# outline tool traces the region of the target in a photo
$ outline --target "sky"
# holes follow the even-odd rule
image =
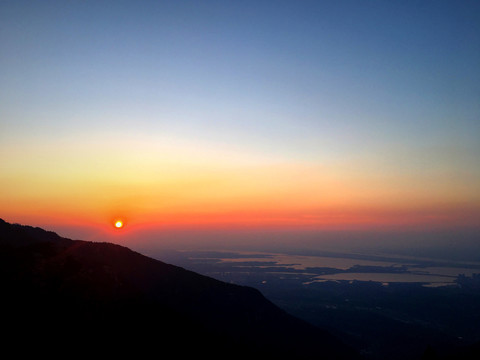
[[[240,241],[246,231],[258,242],[267,231],[284,234],[285,242],[294,242],[296,234],[308,232],[311,242],[322,242],[317,233],[386,231],[393,235],[403,231],[466,232],[480,234],[480,2],[474,1],[35,1],[0,1],[0,217],[7,221],[42,226],[70,237],[91,240],[107,239],[132,245],[144,238],[159,244],[188,231],[188,239],[223,238],[226,231]],[[125,225],[120,231],[112,226],[119,218]]]

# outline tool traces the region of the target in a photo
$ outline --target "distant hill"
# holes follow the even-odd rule
[[[252,288],[225,283],[145,256],[118,245],[67,239],[39,228],[8,223],[0,219],[0,271],[2,322],[2,351],[14,350],[17,358],[28,351],[53,357],[70,357],[74,355],[118,356],[123,355],[189,359],[200,356],[217,359],[357,359],[357,355],[332,335],[288,314],[269,301],[258,291]]]

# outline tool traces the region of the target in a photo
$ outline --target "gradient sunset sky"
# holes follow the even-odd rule
[[[0,1],[0,216],[7,221],[41,226],[75,238],[98,239],[99,234],[172,229],[220,229],[356,230],[421,228],[480,229],[480,1],[257,1]],[[126,222],[123,230],[115,230],[112,223],[118,218]]]

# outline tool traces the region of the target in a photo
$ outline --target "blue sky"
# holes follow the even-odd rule
[[[433,127],[445,132],[450,131],[449,123],[455,122],[455,127],[478,130],[479,60],[479,35],[478,3],[449,1],[349,2],[270,1],[238,2],[209,1],[203,2],[48,2],[37,3],[16,1],[2,3],[1,59],[3,107],[17,114],[22,104],[29,104],[21,111],[42,113],[48,118],[35,124],[56,126],[63,122],[74,121],[72,113],[86,113],[85,117],[103,111],[128,127],[132,121],[148,128],[159,126],[189,128],[201,133],[211,130],[234,140],[236,136],[228,131],[271,133],[281,138],[292,134],[292,127],[299,133],[344,132],[344,126],[359,130],[380,126],[387,129],[381,135],[392,136],[400,131],[425,134]],[[127,120],[118,115],[130,112]]]

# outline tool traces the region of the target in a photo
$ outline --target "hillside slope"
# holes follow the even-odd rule
[[[55,356],[70,354],[125,355],[171,357],[207,356],[211,358],[236,358],[353,359],[357,356],[333,336],[288,314],[270,302],[258,291],[252,288],[225,283],[145,256],[118,245],[67,239],[38,228],[10,224],[0,219],[0,282],[2,286],[1,304],[4,314],[1,325],[6,332],[2,343],[19,353],[33,350]]]

